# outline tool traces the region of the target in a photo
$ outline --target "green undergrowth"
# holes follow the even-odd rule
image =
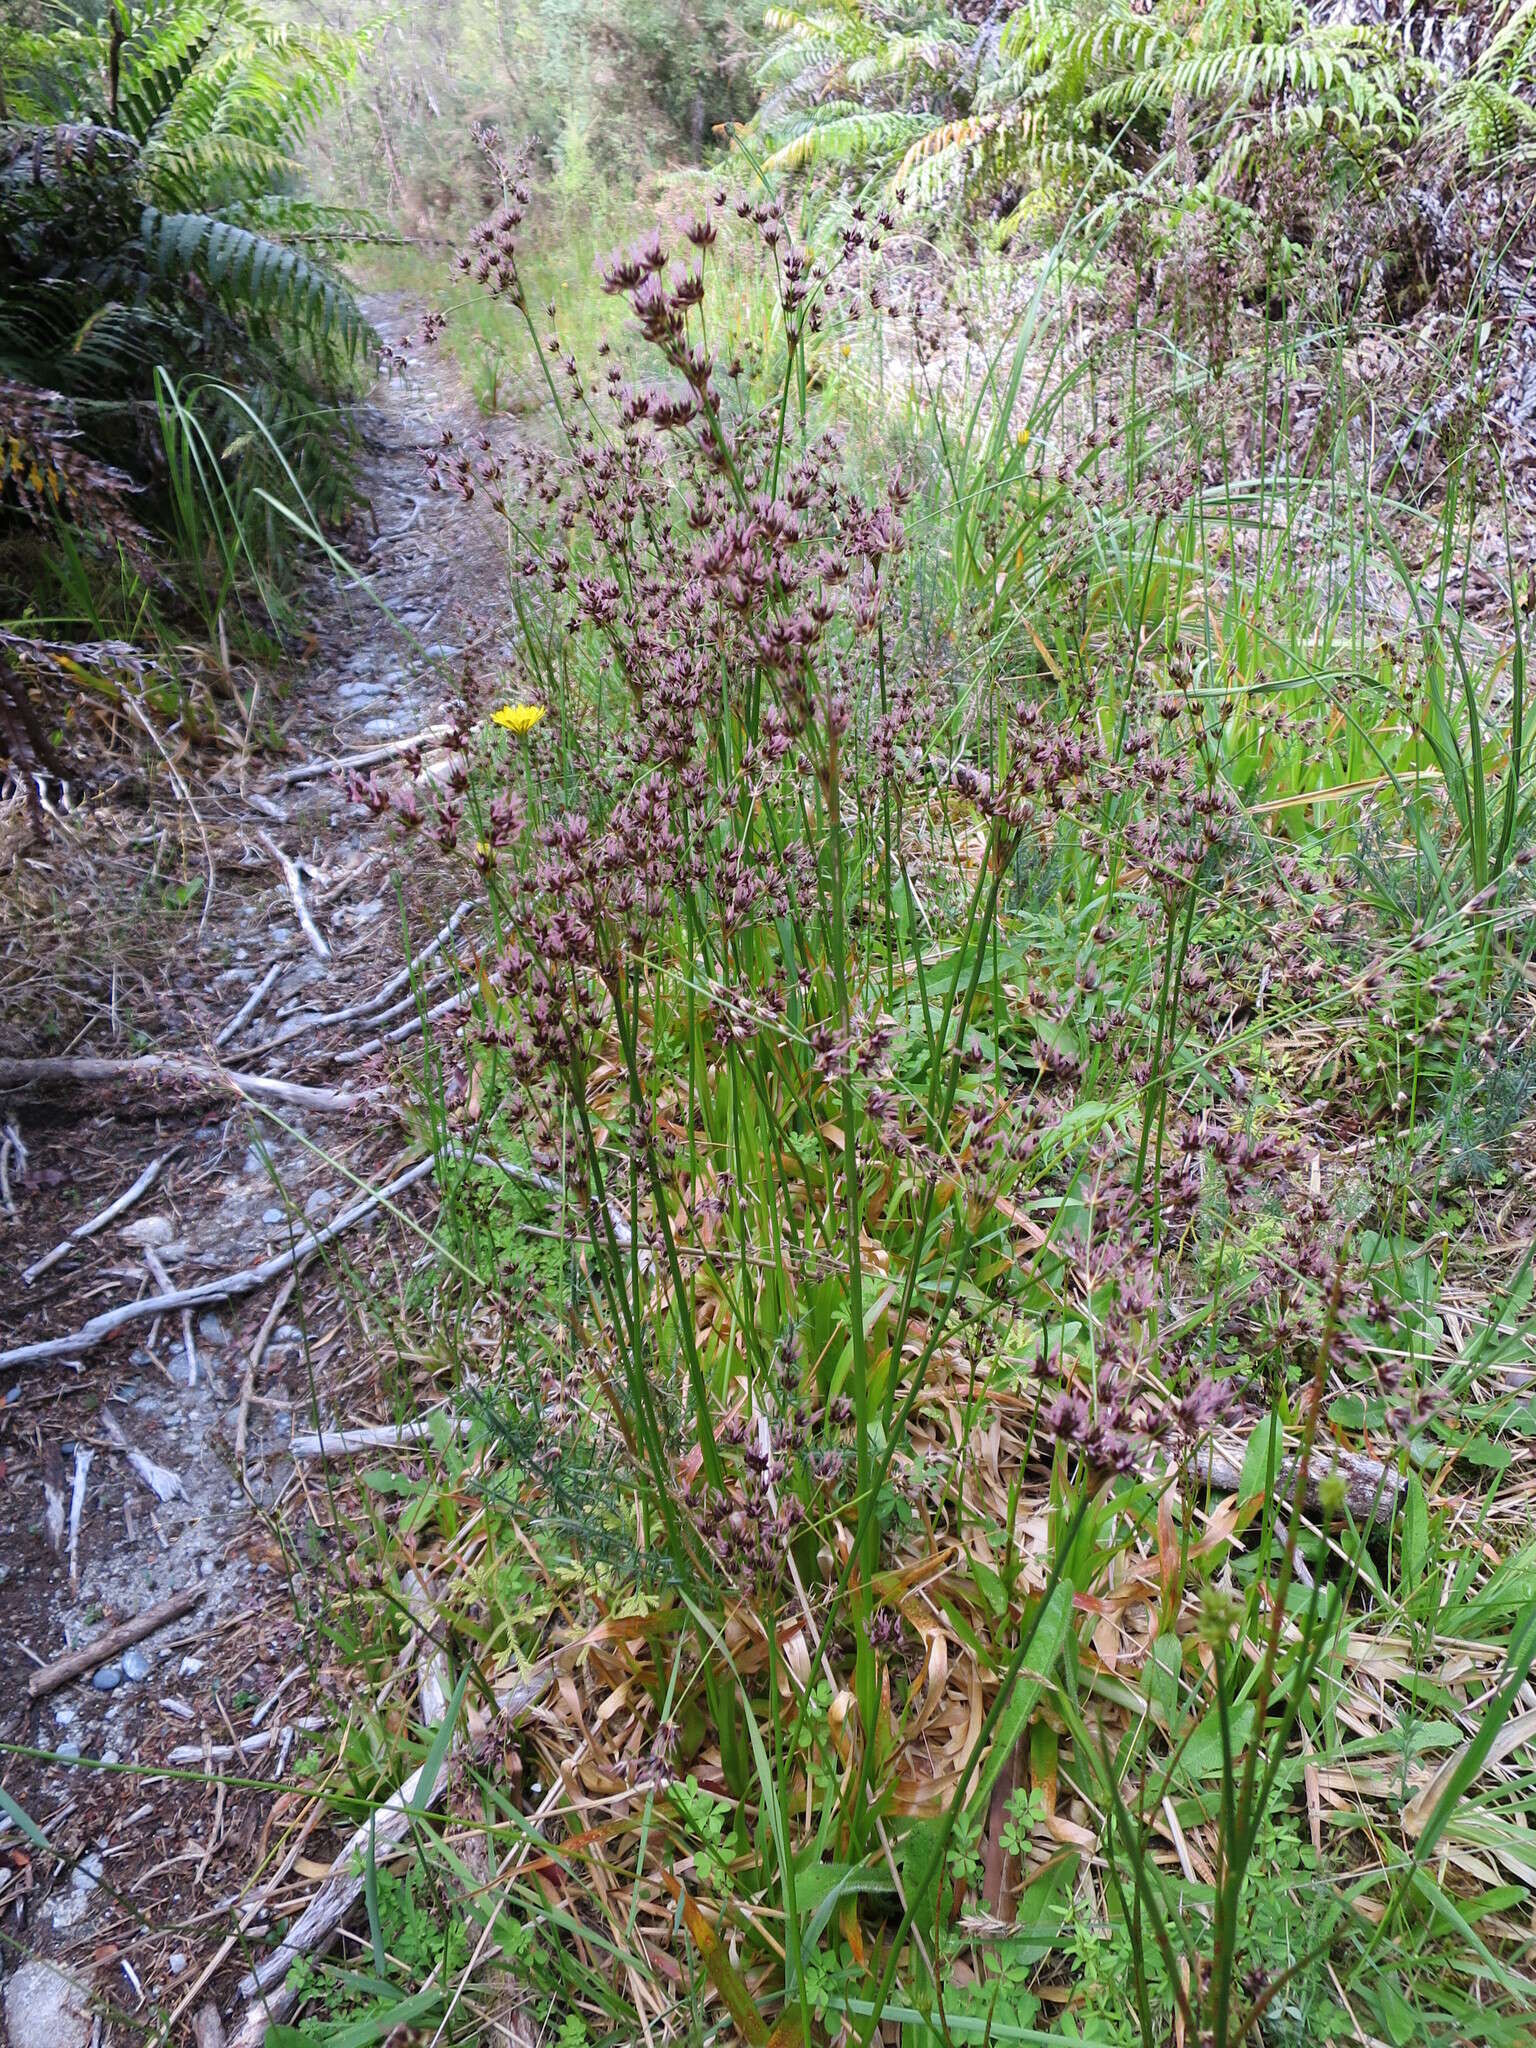
[[[1219,375],[1149,325],[1090,355],[1074,348],[1081,255],[1058,249],[1025,274],[1013,329],[958,398],[879,304],[878,214],[791,217],[756,183],[607,262],[607,290],[542,313],[511,170],[504,209],[467,248],[492,301],[448,328],[461,362],[494,333],[542,383],[549,441],[442,447],[439,479],[500,498],[522,651],[456,773],[425,808],[378,784],[368,800],[478,873],[486,897],[463,1034],[428,1039],[417,1131],[438,1154],[441,1222],[391,1326],[400,1379],[453,1397],[434,1444],[332,1498],[348,1574],[326,1622],[356,1705],[337,1766],[353,1802],[378,1798],[438,1748],[408,1679],[425,1614],[458,1692],[454,1754],[369,1925],[373,1967],[305,1977],[304,2033],[356,2048],[400,2022],[476,2038],[508,2011],[558,2041],[1046,2041],[1523,2041],[1529,2001],[1528,1715],[1536,1562],[1520,1500],[1533,1420],[1530,1232],[1518,1137],[1529,1115],[1532,819],[1525,727],[1525,614],[1512,575],[1474,604],[1468,565],[1494,557],[1510,511],[1494,443],[1455,446],[1433,502],[1365,469],[1345,387],[1331,437],[1295,456],[1290,407],[1347,339],[1267,321]],[[1242,416],[1273,422],[1269,459],[1239,470],[1232,442]],[[859,367],[903,364],[875,412]],[[531,1707],[504,1704],[529,1673],[549,1687]]]

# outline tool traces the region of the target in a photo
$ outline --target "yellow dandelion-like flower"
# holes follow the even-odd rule
[[[545,707],[535,704],[509,704],[499,708],[492,713],[492,722],[509,732],[519,736],[527,735],[547,716]]]
[[[1031,437],[1030,429],[1026,427],[1017,431],[1016,440],[1018,446],[1023,447],[1029,444]]]

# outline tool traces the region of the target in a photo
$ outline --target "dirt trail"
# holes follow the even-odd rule
[[[314,1634],[304,1626],[306,1542],[319,1563],[329,1540],[303,1506],[310,1478],[285,1455],[293,1430],[390,1414],[346,1289],[318,1258],[274,1317],[276,1281],[238,1299],[132,1326],[83,1357],[0,1368],[0,1742],[0,1782],[47,1838],[52,1854],[0,1812],[0,1971],[29,1956],[53,1959],[87,1979],[99,2012],[186,2019],[238,1913],[274,1805],[271,1789],[219,1785],[219,1764],[256,1736],[232,1768],[277,1786],[334,1707],[312,1685]],[[419,946],[467,892],[444,860],[402,859],[386,829],[346,802],[332,773],[292,773],[384,746],[444,720],[467,652],[480,671],[497,660],[485,624],[504,615],[505,570],[493,529],[428,495],[420,453],[447,423],[463,432],[475,414],[434,360],[416,354],[362,409],[362,482],[375,527],[348,545],[369,589],[315,572],[309,647],[290,675],[262,682],[289,743],[281,762],[184,750],[180,765],[194,820],[164,777],[142,821],[121,789],[88,798],[12,866],[35,899],[67,898],[73,869],[105,837],[146,850],[111,871],[121,900],[103,926],[132,930],[151,845],[158,865],[166,821],[190,844],[205,834],[216,878],[205,928],[190,910],[152,960],[101,958],[96,1019],[64,1050],[123,1058],[139,1050],[121,1027],[123,990],[147,987],[164,1028],[152,1048],[327,1089],[382,1086],[414,1040],[367,1055],[366,1044],[416,1016],[408,986],[372,1017],[319,1021],[377,998],[403,966],[402,907]],[[224,1095],[165,1082],[0,1093],[0,1117],[21,1143],[8,1162],[15,1217],[0,1220],[0,1350],[78,1330],[93,1316],[163,1285],[183,1288],[270,1258],[333,1219],[401,1158],[405,1139],[386,1102],[359,1117],[276,1105],[268,1116]],[[189,1586],[203,1593],[194,1610],[97,1671],[34,1701],[27,1684],[35,1668]],[[18,1980],[10,2048],[74,2048],[78,2025]],[[22,1272],[158,1161],[160,1174],[131,1209],[28,1284]],[[0,1020],[0,1052],[35,1053],[39,1025],[12,975]],[[390,1255],[376,1218],[346,1235],[337,1250],[362,1273]],[[326,958],[306,936],[273,848],[291,858]],[[387,340],[409,348],[407,308],[385,300],[369,308]],[[49,935],[7,914],[7,957]],[[157,1493],[129,1463],[125,1444],[171,1474]],[[435,964],[445,973],[469,933],[463,926]],[[245,1487],[234,1456],[244,1410]]]

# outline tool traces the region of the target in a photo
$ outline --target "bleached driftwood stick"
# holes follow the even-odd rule
[[[101,1414],[102,1427],[116,1448],[124,1455],[130,1467],[162,1504],[174,1498],[184,1497],[184,1487],[179,1473],[155,1462],[129,1440],[109,1410],[104,1408]]]
[[[301,927],[311,947],[320,959],[330,959],[330,948],[314,921],[303,892],[302,880],[295,862],[264,830],[256,834],[260,842],[280,868]]]
[[[164,1761],[169,1765],[201,1764],[205,1761],[221,1763],[258,1756],[292,1736],[295,1731],[312,1732],[328,1725],[326,1717],[321,1715],[307,1715],[241,1739],[235,1743],[212,1744],[205,1749],[201,1744],[183,1744],[173,1747]]]
[[[95,1453],[90,1449],[77,1443],[69,1518],[68,1562],[71,1590],[77,1595],[79,1588],[79,1568],[78,1551],[82,1517],[89,1470]]]
[[[1347,1450],[1320,1439],[1314,1448],[1308,1471],[1304,1510],[1314,1513],[1321,1506],[1321,1485],[1334,1472],[1344,1480],[1346,1503],[1355,1521],[1391,1525],[1398,1510],[1405,1483],[1397,1470],[1366,1454]],[[1192,1461],[1195,1472],[1212,1487],[1229,1493],[1241,1486],[1245,1444],[1214,1441],[1198,1448]],[[1288,1505],[1298,1466],[1293,1454],[1282,1457],[1276,1479],[1276,1492]]]
[[[394,1448],[433,1440],[434,1419],[425,1418],[396,1425],[383,1425],[349,1429],[326,1430],[295,1436],[289,1446],[289,1455],[296,1461],[359,1455],[375,1449]],[[472,1426],[468,1419],[456,1419],[449,1423],[450,1433],[460,1438],[467,1436]]]
[[[273,985],[288,963],[282,957],[275,961],[248,996],[239,1009],[219,1031],[213,1040],[215,1048],[220,1047],[237,1034],[256,1012]]]
[[[353,1833],[309,1907],[292,1926],[281,1944],[240,1981],[239,1997],[250,2002],[231,2040],[230,2048],[261,2048],[268,2026],[281,2023],[293,2009],[297,1995],[284,1983],[297,1960],[323,1952],[364,1891],[362,1859],[370,1853],[380,1860],[404,1839],[414,1814],[425,1809],[436,1792],[436,1782],[426,1782],[425,1764],[409,1778]],[[553,1680],[552,1667],[540,1667],[499,1698],[502,1714],[508,1723],[514,1722],[544,1695]]]
[[[169,1152],[154,1158],[127,1190],[23,1271],[22,1280],[28,1286],[66,1256],[70,1250],[94,1235],[128,1211],[155,1183],[168,1160],[172,1156]]]
[[[428,1010],[409,1019],[405,1023],[366,1041],[358,1047],[333,1055],[337,1065],[356,1064],[389,1045],[401,1043],[422,1032],[425,1026],[468,1008],[470,993],[466,990],[457,992]]]
[[[446,724],[427,728],[413,735],[347,756],[311,761],[279,772],[268,778],[270,787],[283,787],[352,769],[374,766],[399,757],[415,748],[432,744],[446,737],[450,729]]]
[[[230,1092],[254,1101],[270,1100],[294,1107],[322,1111],[347,1111],[374,1103],[376,1096],[307,1086],[277,1078],[229,1070],[212,1061],[187,1056],[148,1054],[133,1059],[119,1060],[88,1056],[0,1058],[0,1091],[105,1083],[157,1086],[178,1082]]]
[[[473,906],[472,900],[464,900],[433,938],[373,995],[329,1013],[302,1015],[290,1019],[253,1050],[253,1056],[270,1052],[309,1032],[357,1021],[382,1022],[388,1007],[410,980],[434,958],[457,930]],[[434,989],[443,985],[444,977],[437,977],[429,985]],[[404,1000],[408,1003],[416,1000],[413,990]]]
[[[124,1327],[188,1308],[196,1308],[249,1294],[293,1269],[432,1172],[435,1161],[429,1156],[393,1179],[389,1184],[348,1208],[325,1228],[305,1237],[288,1250],[253,1267],[165,1295],[148,1296],[104,1312],[69,1335],[41,1340],[0,1352],[0,1370],[57,1358],[79,1357]]]

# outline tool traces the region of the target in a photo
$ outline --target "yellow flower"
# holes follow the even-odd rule
[[[515,735],[524,736],[531,732],[546,716],[546,708],[536,704],[509,704],[499,708],[492,713],[492,722]]]
[[[1018,431],[1016,435],[1017,446],[1023,447],[1029,444],[1031,437],[1030,429],[1026,427]]]

